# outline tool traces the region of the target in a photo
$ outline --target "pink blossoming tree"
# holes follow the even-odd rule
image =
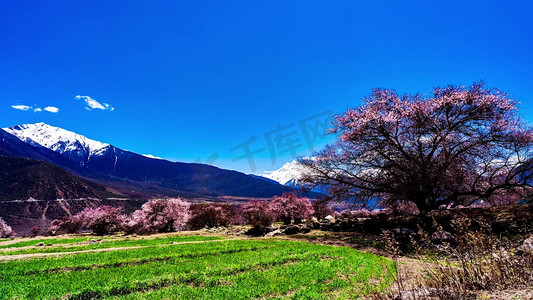
[[[270,203],[266,201],[250,201],[245,203],[241,207],[241,213],[247,223],[257,227],[258,226],[267,226],[272,225],[276,218],[276,213],[272,209]]]
[[[293,219],[297,223],[302,219],[307,218],[313,214],[314,210],[312,205],[308,198],[304,197],[298,197],[294,191],[289,193],[285,193],[281,196],[274,196],[271,202],[271,208],[278,217],[280,219],[286,224],[290,224]]]
[[[377,200],[391,207],[399,202],[408,201],[414,203],[421,212],[443,207],[468,206],[482,199],[488,199],[496,193],[522,190],[530,184],[532,173],[527,160],[532,157],[533,131],[524,125],[517,112],[516,103],[505,94],[497,90],[485,88],[480,82],[469,87],[455,86],[435,89],[431,96],[415,95],[399,95],[392,90],[377,89],[367,98],[363,100],[363,106],[349,110],[335,118],[331,132],[339,135],[337,142],[327,147],[312,158],[300,161],[310,169],[303,180],[309,185],[325,185],[336,200],[352,201],[361,204],[368,204]]]
[[[189,218],[189,203],[178,198],[174,198],[170,199],[159,199],[151,200],[143,205],[141,209],[134,212],[123,224],[124,230],[128,233],[138,233],[143,234],[179,231],[188,220]]]
[[[0,238],[6,238],[11,236],[14,235],[14,232],[11,227],[6,224],[2,218],[0,218]]]
[[[235,218],[236,211],[235,207],[229,204],[213,203],[208,204],[200,204],[192,205],[190,210],[192,215],[187,224],[193,229],[198,229],[206,227],[211,228],[219,226],[227,226],[231,224]]]
[[[80,213],[72,217],[71,220],[83,220],[83,226],[91,229],[94,234],[99,235],[103,235],[118,232],[122,230],[122,224],[124,217],[121,213],[122,207],[101,206],[96,208],[86,208]]]
[[[71,234],[76,233],[86,224],[87,220],[84,219],[90,215],[85,215],[80,213],[73,216],[68,216],[60,220],[58,219],[53,220],[50,225],[49,230],[51,234],[55,234],[58,231],[64,231]]]

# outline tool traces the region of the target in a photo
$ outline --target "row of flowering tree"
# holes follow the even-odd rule
[[[308,218],[314,214],[313,206],[308,198],[300,197],[295,193],[291,192],[275,197],[270,201],[250,201],[239,207],[227,204],[197,204],[192,206],[187,202],[180,199],[160,199],[148,201],[138,210],[128,215],[123,214],[121,207],[102,206],[94,208],[87,208],[75,215],[59,220],[53,220],[48,231],[53,234],[60,231],[70,233],[75,233],[85,228],[91,230],[94,234],[103,235],[119,232],[123,232],[127,234],[148,234],[178,231],[184,228],[197,229],[209,227],[227,226],[233,224],[250,224],[254,226],[267,226],[278,220],[283,221],[286,225],[292,222],[299,223],[303,219]]]
[[[102,206],[94,208],[86,208],[81,212],[73,216],[67,217],[61,220],[56,220],[52,221],[49,231],[53,233],[60,231],[71,233],[77,232],[83,228],[87,228],[97,235],[103,235],[122,231],[126,233],[146,234],[178,231],[185,225],[189,218],[189,203],[178,198],[171,199],[159,199],[151,200],[142,205],[141,209],[134,212],[130,215],[123,215],[121,207]]]

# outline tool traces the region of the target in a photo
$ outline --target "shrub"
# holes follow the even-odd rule
[[[231,205],[227,204],[217,204],[214,203],[210,204],[197,204],[191,206],[191,217],[187,224],[193,229],[198,229],[206,227],[209,228],[220,226],[225,226],[229,225],[233,222],[236,211],[235,207]]]
[[[86,208],[80,213],[71,218],[79,218],[82,222],[84,226],[90,228],[94,234],[99,235],[103,235],[120,231],[122,229],[122,225],[124,217],[121,213],[122,209],[121,207],[102,206],[95,208]]]
[[[425,258],[429,262],[425,269],[426,271],[424,285],[437,291],[440,299],[469,299],[476,291],[502,289],[524,286],[531,286],[533,282],[533,255],[517,255],[517,251],[508,240],[478,231],[476,232],[467,232],[456,236],[458,247],[454,248],[446,245],[438,249],[444,253],[440,255],[420,255],[419,258]]]
[[[32,228],[31,226],[30,232],[30,236],[33,237],[38,236],[41,231],[41,227],[39,226],[33,226]]]
[[[76,214],[78,215],[70,216],[66,217],[60,220],[57,219],[52,221],[50,226],[49,231],[52,230],[55,232],[59,231],[63,231],[67,233],[77,233],[83,227],[86,222],[86,217],[81,214]]]
[[[533,283],[533,253],[524,253],[525,241],[523,246],[516,248],[516,241],[507,237],[493,235],[488,224],[483,225],[481,230],[470,230],[470,219],[456,220],[453,225],[456,235],[454,236],[444,231],[436,224],[436,231],[431,235],[420,228],[417,234],[418,238],[411,237],[411,250],[415,252],[421,273],[413,279],[412,269],[402,267],[403,263],[397,263],[397,272],[396,287],[390,291],[389,295],[374,297],[378,299],[477,299],[476,295],[481,291],[491,291],[531,287]],[[391,233],[384,232],[383,237],[387,245],[387,249],[396,261],[401,253],[400,244]],[[410,297],[401,296],[408,293]]]
[[[0,238],[6,238],[11,236],[15,234],[15,233],[10,226],[7,225],[1,217],[0,220]]]
[[[44,233],[46,235],[55,236],[60,229],[60,227],[62,220],[58,219],[53,219],[47,228]]]
[[[241,212],[242,216],[246,219],[247,223],[256,226],[267,226],[271,225],[276,218],[276,213],[272,210],[269,202],[263,201],[249,201],[241,206]]]
[[[275,196],[271,203],[273,212],[286,224],[290,224],[292,220],[298,223],[301,219],[306,218],[313,214],[314,212],[313,208],[308,198],[304,197],[298,197],[294,191],[289,193],[285,193],[281,196]]]
[[[169,232],[181,230],[189,218],[189,214],[190,204],[178,198],[173,198],[171,199],[158,199],[152,200],[144,204],[141,209],[134,212],[123,224],[123,228],[126,233],[137,233],[141,234]]]

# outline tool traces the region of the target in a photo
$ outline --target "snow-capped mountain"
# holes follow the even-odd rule
[[[297,161],[295,160],[290,162],[285,163],[280,169],[273,171],[266,171],[262,176],[269,179],[273,180],[283,185],[292,186],[297,186],[305,169],[305,167]]]
[[[38,123],[34,124],[27,124],[14,126],[7,128],[2,128],[7,132],[17,137],[21,140],[31,145],[44,147],[61,154],[70,158],[79,158],[81,166],[85,165],[90,160],[92,156],[100,156],[110,149],[110,145],[102,142],[96,141],[70,131],[43,123]]]
[[[213,197],[224,196],[247,197],[270,197],[292,190],[275,182],[262,180],[236,171],[222,169],[209,165],[194,163],[173,162],[120,149],[109,144],[99,142],[67,130],[42,123],[36,123],[10,127],[0,131],[0,155],[25,157],[39,159],[49,162],[83,177],[96,180],[101,183],[106,184],[126,194],[136,197],[152,197],[162,195],[192,197]]]

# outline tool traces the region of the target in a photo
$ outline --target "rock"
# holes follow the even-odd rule
[[[285,229],[283,233],[287,234],[288,235],[302,233],[307,233],[311,231],[312,230],[303,224],[299,224],[297,225],[288,225]]]
[[[523,255],[533,255],[533,236],[531,236],[523,241],[523,244],[517,248],[517,249],[518,254]]]
[[[416,235],[416,233],[412,230],[408,228],[402,228],[395,228],[390,231],[393,233],[395,239],[402,242],[409,241],[411,237],[415,237]]]
[[[442,231],[437,231],[432,234],[429,238],[432,243],[437,244],[444,244],[442,243],[454,244],[455,242],[455,237],[449,232],[441,230]]]
[[[312,217],[311,220],[312,223],[319,223],[319,221],[316,217]]]
[[[35,245],[39,247],[41,246],[43,246],[46,245],[42,242],[39,243]]]
[[[275,230],[266,234],[265,237],[272,237],[282,234],[282,232],[278,229],[279,230]]]
[[[256,237],[264,236],[265,235],[270,232],[274,231],[276,228],[272,226],[255,226],[248,230],[245,234],[249,236]]]

